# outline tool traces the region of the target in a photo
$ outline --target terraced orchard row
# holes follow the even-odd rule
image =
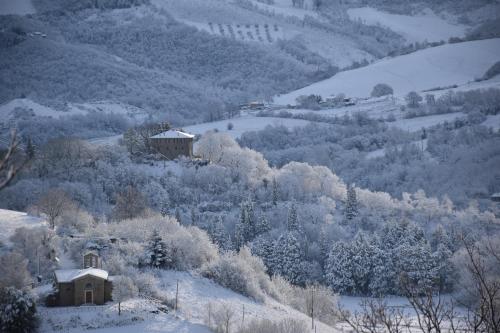
[[[283,34],[282,28],[276,24],[261,24],[257,23],[253,24],[227,24],[210,22],[207,24],[208,28],[206,30],[213,34],[238,40],[245,41],[251,41],[265,43],[272,43],[281,38]]]

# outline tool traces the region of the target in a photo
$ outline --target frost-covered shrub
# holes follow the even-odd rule
[[[261,260],[255,257],[252,257],[250,251],[246,248],[242,248],[239,253],[231,252],[225,253],[215,260],[202,268],[202,275],[215,281],[221,285],[237,292],[253,298],[257,300],[263,300],[264,294],[271,292],[272,286],[269,279],[265,274],[265,268]]]
[[[38,319],[36,311],[36,305],[34,299],[28,292],[9,287],[0,290],[0,332],[19,333],[26,333],[35,332],[38,326]]]

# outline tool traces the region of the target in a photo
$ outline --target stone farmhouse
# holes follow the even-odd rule
[[[150,137],[151,146],[155,150],[166,159],[172,160],[180,156],[185,156],[191,158],[193,155],[193,147],[194,135],[177,130],[170,130]]]

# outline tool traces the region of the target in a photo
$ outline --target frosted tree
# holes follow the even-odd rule
[[[380,83],[375,85],[371,93],[371,96],[374,97],[379,97],[393,94],[393,90],[392,87],[387,84],[383,83]]]
[[[120,221],[126,219],[131,219],[139,216],[143,214],[147,208],[145,198],[135,187],[131,186],[127,186],[127,188],[123,191],[118,194],[116,200],[116,204],[113,210],[113,214],[116,220]]]
[[[371,281],[373,272],[373,266],[374,248],[368,241],[366,236],[359,232],[351,246],[351,250],[352,256],[351,261],[352,271],[352,275],[355,286],[354,287],[354,292],[358,294],[369,294],[369,285]]]
[[[160,209],[160,214],[164,217],[166,217],[169,213],[169,204],[168,199],[163,198],[161,202]]]
[[[7,287],[14,287],[18,289],[22,289],[25,288],[31,284],[32,280],[31,276],[28,270],[28,260],[24,257],[18,253],[14,252],[6,252],[0,256],[0,265],[1,269],[0,280],[0,289]]]
[[[454,270],[452,264],[450,260],[453,254],[452,253],[447,246],[443,244],[439,244],[436,250],[433,254],[433,258],[436,265],[436,270],[437,282],[438,286],[441,291],[447,291],[451,290]]]
[[[296,284],[303,281],[302,266],[302,256],[300,244],[296,238],[290,231],[280,236],[275,245],[274,270],[274,272],[280,274],[292,283]]]
[[[413,108],[418,108],[420,105],[421,100],[422,102],[422,98],[417,92],[413,91],[410,91],[405,97],[407,104],[408,107]]]
[[[272,229],[271,228],[269,221],[265,215],[263,213],[260,217],[256,227],[257,231],[257,235],[263,234],[268,232]]]
[[[133,282],[132,279],[126,276],[118,276],[113,279],[112,297],[113,301],[118,302],[118,314],[121,315],[121,303],[129,299],[136,297],[138,293],[138,289]]]
[[[325,271],[325,277],[327,282],[335,292],[344,293],[348,293],[353,291],[355,286],[352,274],[353,268],[351,259],[353,255],[351,248],[349,245],[341,241],[334,243],[331,249],[327,259]]]
[[[347,197],[344,214],[345,218],[345,220],[349,221],[355,218],[358,214],[358,205],[356,192],[355,188],[351,185],[348,185],[347,190]]]
[[[27,333],[36,332],[39,322],[36,311],[36,305],[32,296],[26,291],[19,290],[12,287],[0,288],[0,332]]]
[[[178,206],[175,210],[175,217],[179,224],[182,224],[181,215],[179,207]]]
[[[438,274],[438,267],[435,258],[432,254],[428,245],[424,244],[411,245],[405,244],[397,248],[396,266],[398,273],[405,273],[405,276],[415,285],[423,290],[434,287]]]
[[[273,241],[269,237],[264,236],[258,237],[250,244],[251,253],[261,258],[267,268],[268,274],[275,274],[275,269],[274,265],[278,259],[275,256],[275,245]]]
[[[396,279],[397,274],[392,258],[391,254],[375,246],[373,250],[374,250],[371,264],[373,265],[372,276],[369,287],[371,294],[375,296],[385,295],[395,293],[395,287],[394,283]]]
[[[48,221],[51,228],[54,229],[58,220],[63,214],[65,211],[73,209],[75,206],[71,199],[69,198],[68,194],[61,189],[56,188],[50,190],[40,198],[36,205],[38,211],[45,215]]]
[[[294,203],[293,202],[289,211],[287,222],[287,230],[292,232],[296,232],[299,231],[299,223],[298,219],[297,212],[296,204]]]
[[[237,249],[244,245],[248,242],[255,238],[256,232],[256,226],[253,209],[253,204],[250,200],[242,203],[240,207],[240,218],[236,226],[235,235],[235,240]]]
[[[197,217],[196,212],[194,207],[192,207],[191,210],[191,225],[196,225],[197,223]]]
[[[209,227],[209,232],[212,242],[216,244],[220,250],[225,251],[230,250],[232,246],[230,238],[225,229],[223,224],[223,220],[222,216],[218,216],[217,220],[211,224],[210,229]]]
[[[162,268],[166,266],[169,262],[168,254],[168,250],[166,245],[162,238],[159,234],[157,230],[154,230],[152,235],[149,241],[149,243],[146,249],[146,262],[152,267],[158,268]]]
[[[279,191],[277,182],[275,178],[273,178],[272,183],[272,199],[273,205],[275,205],[276,206],[278,201]]]

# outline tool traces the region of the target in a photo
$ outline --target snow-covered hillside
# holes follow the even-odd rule
[[[467,27],[463,25],[455,24],[449,22],[428,9],[416,16],[400,15],[388,13],[369,7],[356,8],[348,9],[348,14],[351,19],[356,20],[360,20],[364,23],[370,25],[379,25],[387,27],[403,36],[408,42],[441,41],[446,41],[451,37],[460,37],[464,36]]]
[[[40,217],[31,216],[24,212],[13,211],[11,210],[0,209],[0,243],[7,244],[10,237],[14,234],[15,230],[22,227],[27,228],[32,228],[37,227],[42,225],[46,225],[46,221]]]
[[[12,15],[10,14],[19,15],[23,15],[32,14],[36,12],[31,0],[0,0],[0,15]]]
[[[298,39],[302,41],[309,50],[317,53],[340,67],[349,66],[353,61],[372,60],[374,56],[365,51],[361,45],[356,41],[343,34],[337,34],[302,24],[302,20],[305,15],[312,16],[319,20],[316,13],[311,10],[292,8],[290,4],[284,1],[276,1],[274,5],[266,5],[252,0],[253,8],[244,8],[235,2],[224,0],[185,0],[181,1],[173,0],[152,0],[153,4],[158,8],[164,9],[178,20],[212,34],[244,41],[257,42],[270,44],[269,39],[273,42],[278,38],[286,40]],[[259,39],[255,25],[259,25],[258,30],[262,40]],[[270,39],[266,30],[266,24],[268,28]]]
[[[133,106],[117,102],[108,101],[104,101],[84,103],[68,103],[67,108],[61,110],[56,108],[43,105],[26,98],[15,99],[0,106],[0,125],[5,122],[16,116],[16,112],[20,110],[28,111],[32,115],[43,117],[50,117],[57,118],[64,116],[90,113],[95,112],[110,113],[123,115],[134,120],[143,120],[148,115],[145,111]]]
[[[193,134],[203,134],[211,130],[216,130],[220,132],[225,132],[234,138],[240,137],[244,132],[253,131],[257,131],[263,129],[269,125],[282,125],[290,128],[303,126],[309,123],[308,121],[297,119],[289,119],[274,117],[258,117],[251,115],[244,115],[244,116],[231,119],[204,123],[185,127],[184,130]],[[233,123],[233,128],[228,131],[228,124]]]
[[[240,327],[242,322],[243,308],[245,312],[245,323],[255,319],[267,319],[278,321],[288,318],[293,318],[310,324],[310,317],[287,306],[268,298],[265,302],[260,303],[222,287],[207,279],[188,272],[162,271],[163,289],[169,294],[171,299],[175,297],[177,281],[179,285],[179,308],[177,312],[170,310],[168,314],[157,310],[162,306],[148,299],[138,298],[127,301],[122,305],[122,315],[118,316],[117,304],[109,304],[104,306],[61,308],[41,308],[43,322],[42,327],[44,332],[54,332],[62,330],[66,332],[80,332],[84,329],[91,329],[94,333],[138,332],[181,333],[181,332],[200,333],[211,332],[207,327],[209,306],[214,313],[217,308],[223,305],[228,306],[234,313],[230,321],[231,332]],[[332,333],[340,331],[316,321],[316,330],[311,332],[324,333]]]
[[[395,95],[403,95],[411,91],[418,91],[440,87],[464,84],[482,76],[490,67],[500,59],[500,39],[493,39],[443,45],[418,51],[414,53],[393,58],[386,58],[368,66],[353,70],[341,72],[331,78],[283,95],[275,97],[274,101],[278,104],[295,104],[295,99],[301,95],[317,94],[325,98],[342,92],[351,97],[368,97],[376,83],[387,83],[393,87]]]

